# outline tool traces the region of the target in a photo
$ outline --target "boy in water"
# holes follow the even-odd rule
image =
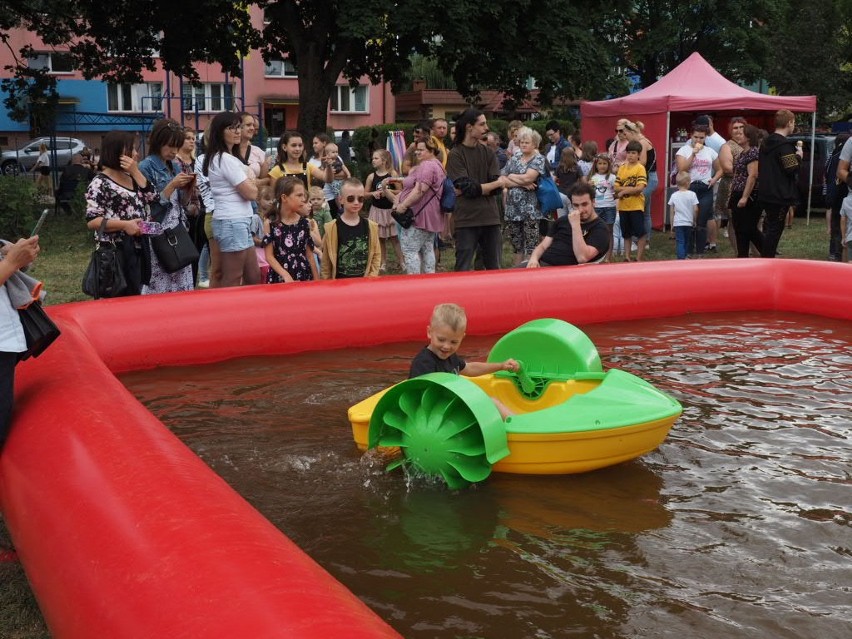
[[[488,363],[484,362],[467,362],[456,354],[465,335],[467,321],[464,309],[457,305],[448,303],[437,305],[434,309],[426,334],[431,342],[413,358],[408,378],[417,377],[428,373],[443,372],[458,374],[473,377],[500,371],[518,371],[520,367],[516,360],[508,359],[503,362]],[[513,413],[501,402],[492,398],[500,413],[504,419]]]

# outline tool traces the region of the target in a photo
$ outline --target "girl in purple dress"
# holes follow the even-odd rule
[[[306,190],[302,181],[297,178],[287,176],[279,179],[275,186],[275,198],[276,206],[270,210],[264,223],[264,234],[263,243],[269,268],[267,283],[274,283],[315,280],[319,279],[313,253],[315,245],[311,236],[309,221],[301,212],[309,207]]]

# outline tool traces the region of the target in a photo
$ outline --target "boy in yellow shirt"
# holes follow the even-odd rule
[[[645,197],[643,192],[647,185],[647,173],[645,167],[638,161],[642,148],[641,143],[632,140],[626,147],[626,162],[619,167],[614,189],[619,213],[619,220],[625,249],[625,261],[631,261],[631,246],[633,237],[637,238],[637,256],[636,261],[641,261],[644,254],[647,230],[644,226]]]

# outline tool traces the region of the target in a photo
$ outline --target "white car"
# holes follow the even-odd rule
[[[23,171],[31,171],[37,160],[40,153],[39,149],[41,144],[47,145],[48,149],[51,150],[51,137],[41,137],[30,141],[23,147],[17,150],[8,150],[3,152],[0,161],[0,171],[6,175],[16,175]],[[72,156],[81,152],[86,145],[81,139],[57,136],[55,140],[56,146],[56,168],[60,169],[69,164]]]

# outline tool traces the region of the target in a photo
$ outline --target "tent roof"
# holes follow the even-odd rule
[[[761,94],[744,88],[728,80],[713,68],[698,52],[694,52],[687,59],[658,81],[635,94],[609,100],[581,103],[582,117],[609,116],[621,116],[662,112],[738,110],[776,110],[784,108],[797,112],[811,112],[816,110],[816,96],[778,96]]]

